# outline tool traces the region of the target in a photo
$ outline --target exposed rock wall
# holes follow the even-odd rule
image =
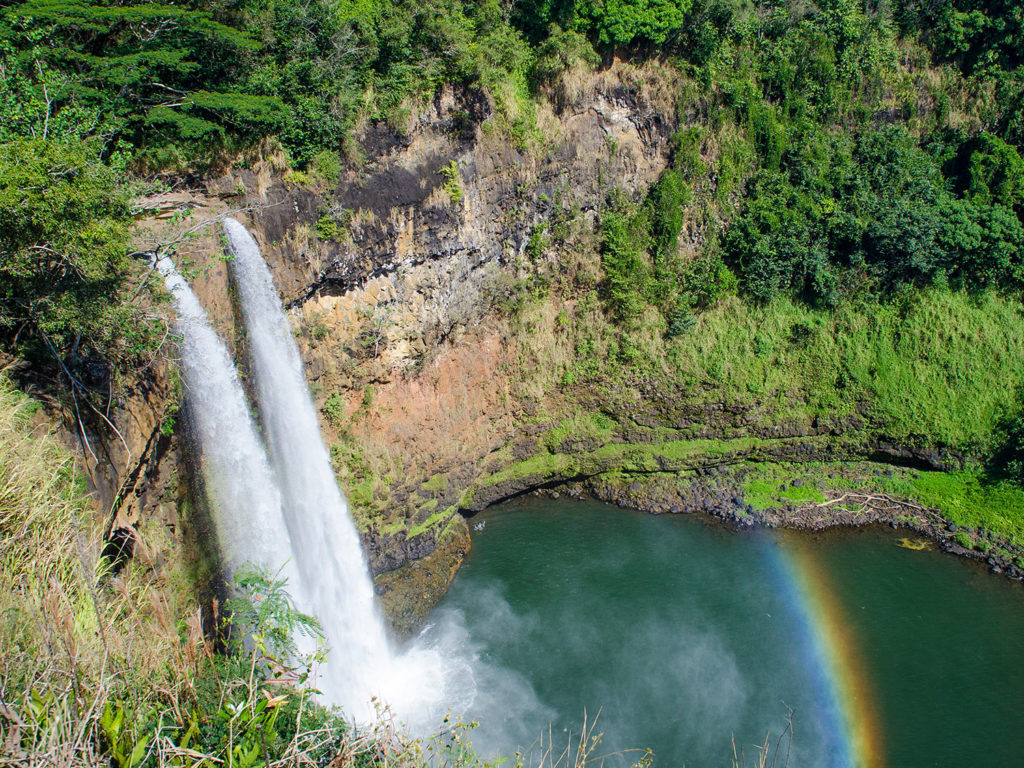
[[[389,487],[375,489],[372,501],[352,492],[375,573],[389,571],[432,552],[440,538],[466,540],[464,523],[454,515],[464,491],[483,472],[503,467],[504,457],[495,455],[517,435],[524,405],[516,401],[507,382],[508,349],[499,324],[490,321],[496,299],[519,274],[523,254],[533,232],[566,209],[593,225],[597,209],[614,189],[639,197],[657,179],[669,160],[674,110],[668,73],[652,64],[646,70],[620,64],[587,80],[571,98],[565,95],[537,117],[540,134],[527,149],[517,149],[502,131],[502,117],[479,91],[445,89],[401,132],[381,123],[369,126],[362,135],[363,160],[348,167],[336,185],[301,185],[255,168],[215,182],[207,191],[229,193],[234,208],[242,203],[291,311],[329,443],[363,449],[388,462]]]
[[[281,183],[248,198],[254,207],[252,221],[287,301],[297,307],[347,295],[350,307],[366,294],[372,302],[393,304],[402,315],[391,324],[411,341],[417,333],[433,345],[457,327],[477,323],[489,307],[487,289],[501,270],[521,255],[533,231],[561,207],[592,215],[613,188],[641,195],[668,164],[672,101],[662,90],[667,74],[620,65],[594,79],[589,88],[557,113],[548,110],[539,121],[541,135],[529,150],[519,150],[500,132],[500,119],[480,92],[444,90],[404,134],[378,123],[363,135],[364,162],[347,170],[332,193],[319,197]],[[344,233],[335,242],[309,238],[321,217],[336,220]],[[408,346],[389,344],[392,365],[408,361]],[[451,178],[443,171],[454,164],[457,175]],[[352,324],[357,318],[347,315],[340,320]]]
[[[747,461],[840,461],[871,456],[907,466],[955,466],[958,457],[892,445],[881,440],[866,410],[841,419],[773,417],[765,405],[719,401],[698,383],[688,390],[653,379],[625,380],[607,388],[533,386],[523,378],[543,378],[545,361],[535,355],[525,365],[523,337],[539,328],[512,328],[501,303],[535,271],[534,235],[570,216],[592,252],[597,211],[614,192],[640,198],[670,160],[676,75],[652,62],[638,68],[618,62],[601,73],[564,83],[539,107],[536,132],[518,149],[503,115],[479,91],[447,89],[398,130],[384,123],[368,125],[361,134],[362,157],[348,162],[336,184],[291,173],[270,147],[246,168],[238,168],[177,200],[179,217],[147,225],[144,240],[175,254],[219,332],[245,367],[245,344],[217,224],[225,214],[244,219],[261,244],[290,313],[328,445],[354,510],[382,599],[397,627],[408,631],[443,591],[470,545],[463,515],[518,493],[569,482],[605,498],[627,498],[606,477],[619,471],[642,478],[707,476]],[[113,409],[128,450],[113,433],[100,440],[103,458],[91,468],[100,498],[117,509],[115,528],[131,529],[142,513],[174,520],[169,482],[180,462],[159,427],[172,397],[170,378],[163,372],[140,381]],[[662,496],[728,517],[736,506],[733,486],[688,495],[682,479]],[[536,325],[552,328],[575,307],[570,299],[548,306]],[[559,424],[579,412],[601,415],[609,424],[559,431]],[[689,228],[693,243],[703,236]]]

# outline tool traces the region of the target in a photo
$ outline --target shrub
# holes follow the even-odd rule
[[[448,165],[441,168],[440,172],[444,179],[443,189],[447,192],[453,204],[456,205],[461,202],[464,194],[460,183],[458,166],[456,161],[452,160]]]
[[[128,194],[118,181],[124,170],[101,161],[102,144],[93,141],[67,143],[34,139],[22,139],[0,145],[0,336],[26,354],[49,357],[70,368],[93,354],[126,365],[141,359],[155,344],[155,331],[124,288],[135,267],[128,253]]]
[[[1000,420],[997,430],[999,444],[992,457],[989,468],[995,475],[1005,477],[1024,488],[1024,408],[1017,407],[1014,412]],[[1018,401],[1023,399],[1018,395]]]
[[[338,240],[342,238],[343,230],[336,219],[329,215],[322,215],[316,222],[315,229],[318,237],[323,240]]]
[[[311,162],[311,170],[313,174],[321,178],[331,186],[337,186],[341,176],[342,170],[342,163],[337,153],[332,151],[324,150],[315,154]]]
[[[644,209],[635,211],[621,205],[616,209],[607,211],[601,218],[602,250],[601,260],[604,271],[603,292],[606,303],[618,320],[628,322],[638,319],[646,306],[645,294],[650,284],[650,267],[644,256],[644,248],[648,239],[648,224]]]
[[[549,85],[576,64],[581,63],[588,68],[596,67],[600,62],[600,58],[584,35],[574,30],[563,30],[554,24],[550,29],[547,38],[537,46],[536,57],[533,67],[533,77],[536,84]]]

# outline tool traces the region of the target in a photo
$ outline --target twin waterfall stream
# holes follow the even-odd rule
[[[314,683],[327,703],[343,706],[346,716],[362,723],[375,717],[374,696],[409,726],[430,728],[451,702],[445,691],[446,664],[440,651],[416,647],[399,654],[392,650],[374,600],[373,586],[357,532],[335,479],[303,372],[302,362],[271,274],[252,235],[237,220],[227,219],[223,225],[234,257],[231,267],[243,314],[260,427],[256,426],[231,356],[209,324],[203,306],[166,256],[156,264],[176,302],[181,343],[181,367],[189,419],[225,571],[230,575],[248,561],[287,579],[287,590],[298,610],[318,617],[330,652]]]

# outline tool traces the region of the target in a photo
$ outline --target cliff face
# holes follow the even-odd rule
[[[511,116],[474,90],[445,90],[399,128],[382,123],[367,126],[361,136],[361,156],[349,162],[335,183],[293,175],[272,151],[195,189],[141,201],[150,214],[140,227],[138,248],[172,254],[206,308],[213,325],[244,362],[244,342],[217,222],[225,214],[242,218],[258,238],[292,316],[329,446],[351,500],[384,601],[395,615],[406,613],[394,598],[430,603],[443,591],[468,544],[459,499],[478,477],[506,466],[527,414],[539,407],[508,379],[516,353],[501,308],[536,270],[527,246],[569,212],[582,230],[592,230],[597,209],[614,189],[639,197],[667,166],[673,104],[667,74],[654,65],[641,69],[619,63],[603,73],[579,78],[572,93],[564,86],[531,121],[538,128],[517,138]],[[131,545],[143,524],[169,529],[176,539],[196,522],[181,511],[189,472],[172,358],[128,382],[103,419],[92,425],[86,462],[96,497],[108,516],[112,542]],[[170,306],[155,308],[170,324]]]
[[[507,106],[499,110],[476,90],[445,90],[398,128],[380,122],[362,130],[360,157],[350,158],[336,179],[294,174],[272,150],[189,193],[152,202],[151,208],[179,215],[146,223],[142,240],[174,253],[217,328],[244,366],[244,341],[217,226],[219,216],[236,215],[255,232],[288,307],[335,468],[346,490],[387,611],[398,628],[408,630],[444,591],[469,544],[464,516],[517,493],[563,483],[612,501],[638,497],[615,476],[672,486],[659,495],[733,520],[744,513],[740,481],[706,482],[720,467],[744,462],[849,460],[877,453],[907,464],[942,465],[956,459],[879,441],[870,412],[853,406],[834,418],[790,392],[731,398],[700,378],[623,373],[618,378],[577,383],[567,374],[592,326],[603,321],[595,290],[601,275],[596,229],[598,210],[615,194],[638,200],[669,164],[677,87],[670,72],[650,63],[641,68],[619,63],[598,74],[565,78],[522,129]],[[167,376],[125,399],[118,422],[134,457],[131,462],[107,439],[107,466],[121,468],[102,482],[107,490],[125,485],[117,526],[129,530],[147,509],[173,511],[173,489],[166,484],[187,451],[180,428],[174,445],[159,430],[171,388]],[[703,222],[687,221],[682,250],[696,251],[705,235]],[[657,360],[660,332],[642,352]],[[549,285],[560,276],[568,281],[557,291]],[[163,514],[171,526],[191,522]],[[152,456],[143,468],[135,457]]]
[[[502,132],[502,118],[479,93],[445,91],[400,133],[382,123],[369,128],[363,136],[364,163],[346,170],[336,186],[319,194],[282,182],[246,199],[253,208],[251,220],[295,317],[311,384],[322,411],[325,433],[364,535],[383,598],[393,615],[407,616],[406,599],[429,605],[444,588],[468,543],[459,500],[478,477],[501,469],[531,407],[509,376],[516,352],[500,308],[533,273],[529,244],[569,212],[583,230],[592,230],[598,208],[615,189],[638,197],[655,181],[668,162],[672,107],[663,72],[620,66],[587,80],[578,93],[536,117],[541,133],[522,151]],[[432,554],[413,569],[401,566]],[[333,240],[315,236],[336,230]]]
[[[502,128],[503,119],[479,92],[445,90],[400,133],[383,122],[367,128],[362,139],[363,162],[346,170],[335,187],[321,194],[280,183],[246,198],[253,207],[252,223],[275,270],[286,302],[308,314],[319,311],[337,318],[335,331],[360,327],[366,302],[390,307],[386,365],[405,369],[426,347],[433,348],[456,328],[475,325],[489,309],[493,282],[523,254],[531,235],[563,209],[590,216],[614,188],[632,195],[643,193],[666,166],[673,125],[666,120],[674,111],[664,72],[654,67],[643,71],[622,65],[589,79],[574,100],[537,116],[539,136],[528,137],[529,147],[520,151]],[[333,239],[316,238],[318,221],[338,230]]]

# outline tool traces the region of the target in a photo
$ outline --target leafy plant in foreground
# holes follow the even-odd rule
[[[325,638],[316,618],[297,609],[286,590],[288,581],[278,575],[271,575],[266,569],[247,563],[235,575],[235,593],[224,605],[229,612],[228,627],[236,652],[249,645],[260,656],[268,671],[291,671],[300,685],[309,679],[313,665],[326,659],[326,650],[320,647]],[[310,649],[310,640],[315,647]]]

